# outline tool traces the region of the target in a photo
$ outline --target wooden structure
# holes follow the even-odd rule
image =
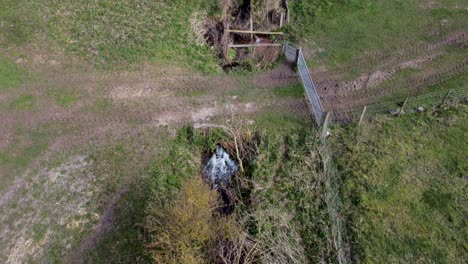
[[[249,22],[249,30],[237,29],[230,29],[229,27],[225,27],[225,35],[234,34],[250,34],[250,39],[252,43],[230,43],[224,48],[226,56],[228,48],[244,48],[253,47],[254,51],[256,47],[281,47],[283,44],[275,43],[260,43],[257,41],[253,42],[254,37],[257,35],[275,35],[280,36],[285,34],[283,32],[269,31],[254,31],[254,25],[252,15],[250,15]],[[279,29],[285,25],[285,24],[289,23],[289,10],[287,1],[283,0],[283,4],[285,11],[280,13]],[[226,38],[230,38],[227,35]]]

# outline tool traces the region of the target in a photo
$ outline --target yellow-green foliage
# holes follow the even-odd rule
[[[150,251],[155,263],[206,263],[208,258],[208,251],[206,245],[211,241],[215,241],[219,238],[227,238],[227,234],[237,234],[236,222],[229,219],[222,219],[217,216],[215,210],[218,204],[218,193],[214,191],[198,177],[187,180],[183,183],[182,187],[174,200],[163,205],[159,203],[153,203],[148,209],[147,228],[152,235],[152,240],[150,246]]]

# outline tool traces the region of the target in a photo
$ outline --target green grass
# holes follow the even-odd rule
[[[1,57],[0,58],[0,91],[4,90],[5,89],[15,87],[21,84],[23,80],[24,77],[21,70],[14,64],[7,60]]]
[[[100,111],[106,111],[112,108],[113,104],[112,100],[107,98],[100,98],[102,99],[98,99],[95,103],[95,108]]]
[[[10,103],[10,107],[11,109],[22,110],[31,110],[35,108],[36,104],[36,100],[34,96],[30,94],[25,94],[27,95],[23,95],[15,99]]]
[[[349,65],[356,59],[364,56],[371,51],[390,52],[404,48],[408,48],[421,41],[429,41],[439,38],[447,28],[456,28],[463,29],[468,27],[466,10],[455,6],[466,6],[465,1],[449,0],[439,1],[431,9],[429,1],[387,1],[383,0],[343,1],[318,1],[311,3],[300,1],[291,2],[292,14],[292,23],[289,29],[291,38],[311,40],[316,44],[311,46],[324,48],[324,52],[319,55],[320,62],[333,68],[340,65]],[[371,68],[376,62],[370,62],[365,66],[357,66],[353,68],[355,75],[363,71],[362,67]]]
[[[200,97],[208,95],[209,94],[205,91],[201,90],[192,90],[192,91],[181,93],[181,95],[184,95],[190,97]]]
[[[38,157],[43,151],[47,149],[48,143],[43,139],[45,135],[35,134],[35,140],[37,141],[31,144],[20,143],[16,146],[14,150],[4,150],[0,151],[0,166],[2,166],[2,172],[4,173],[2,176],[2,183],[0,186],[0,190],[9,187],[13,181],[15,177],[22,174],[31,161]]]
[[[179,130],[175,139],[167,141],[167,134],[163,132],[157,134],[164,140],[157,147],[159,151],[150,153],[151,158],[146,164],[133,162],[138,155],[145,160],[148,156],[141,156],[140,150],[125,143],[110,146],[98,151],[92,156],[96,166],[94,172],[98,178],[103,180],[98,183],[103,185],[102,189],[110,196],[121,188],[128,188],[127,192],[122,196],[122,200],[115,210],[116,230],[105,234],[96,246],[86,253],[85,262],[96,263],[112,263],[124,260],[129,263],[151,263],[145,247],[147,243],[145,231],[143,227],[147,204],[155,199],[167,200],[176,193],[184,180],[199,174],[200,166],[200,155],[203,148],[214,148],[217,141],[226,136],[218,130],[207,137],[199,137],[190,126]],[[103,198],[99,199],[107,206],[107,199]]]
[[[17,45],[23,45],[28,43],[37,31],[38,32],[41,28],[40,20],[37,12],[30,12],[37,9],[37,3],[34,1],[22,0],[16,1],[0,0],[0,5],[2,8],[0,11],[0,22],[2,34],[0,37],[0,47],[5,47]]]
[[[298,84],[293,85],[285,87],[275,87],[271,90],[273,90],[273,94],[278,97],[286,97],[299,98],[303,98],[304,96],[304,89],[302,85],[298,83]]]
[[[11,47],[28,45],[32,43],[43,45],[58,44],[72,54],[85,58],[96,66],[108,69],[146,61],[150,61],[160,65],[169,64],[186,67],[206,73],[215,73],[220,72],[220,67],[211,49],[205,45],[201,46],[194,44],[189,20],[193,13],[206,11],[212,13],[217,13],[217,1],[184,1],[180,0],[172,1],[148,1],[140,2],[120,0],[116,1],[103,0],[97,1],[40,1],[24,0],[12,2],[1,0],[0,5],[4,7],[0,12],[0,25],[4,25],[3,33],[0,37],[0,46]]]
[[[321,189],[313,190],[313,184],[323,184],[318,179],[327,179],[318,177],[320,158],[315,154],[319,145],[308,133],[314,133],[305,129],[303,122],[297,120],[272,124],[269,128],[261,129],[256,133],[258,152],[258,157],[246,163],[246,174],[238,177],[246,177],[254,182],[256,186],[266,188],[247,189],[241,192],[246,202],[250,199],[257,201],[248,205],[240,203],[235,212],[239,219],[248,215],[250,220],[242,225],[246,231],[257,239],[277,243],[287,242],[282,245],[296,249],[299,258],[305,258],[302,245],[292,238],[301,236],[304,242],[308,258],[315,260],[324,258],[328,260],[334,259],[328,232],[329,219],[324,210],[326,205],[321,197]],[[213,151],[217,143],[228,142],[229,138],[223,130],[217,129],[207,132],[187,126],[179,130],[173,139],[157,145],[157,151],[152,151],[153,157],[145,164],[135,164],[132,152],[139,153],[135,148],[125,144],[100,150],[92,157],[96,166],[94,173],[99,180],[97,184],[108,186],[101,188],[110,196],[125,185],[128,191],[124,194],[115,211],[115,230],[105,234],[92,250],[86,252],[86,262],[98,263],[122,261],[136,263],[150,263],[145,247],[149,242],[146,232],[142,227],[147,216],[146,208],[151,204],[167,203],[177,194],[183,182],[190,178],[199,176],[202,156],[205,151]],[[277,228],[277,221],[293,218],[293,222],[284,222],[281,229]],[[279,233],[287,235],[288,239],[275,239]],[[270,184],[274,177],[278,177],[274,186]],[[286,153],[283,157],[282,148],[283,143]],[[105,196],[98,200],[106,201]],[[283,162],[285,166],[277,166]],[[289,249],[284,249],[281,254]]]
[[[48,229],[47,225],[40,223],[42,224],[37,224],[32,227],[32,236],[35,243],[36,241],[36,243],[42,240],[44,237]]]
[[[444,110],[433,113],[413,114],[394,119],[385,118],[366,125],[360,129],[351,126],[339,128],[333,131],[333,143],[337,160],[343,179],[342,191],[344,196],[346,217],[350,220],[355,261],[364,263],[401,262],[412,263],[420,261],[426,263],[455,263],[466,258],[466,224],[464,220],[467,202],[465,178],[468,168],[466,160],[468,147],[459,141],[467,137],[468,126],[465,121],[468,116],[468,108],[463,105],[455,109]]]
[[[69,91],[64,89],[60,89],[60,90],[53,91],[51,94],[54,98],[57,104],[63,107],[68,107],[72,105],[77,101],[78,101],[80,97],[74,92],[73,91]]]
[[[51,140],[60,134],[66,132],[67,130],[62,124],[54,123],[48,123],[31,130],[27,130],[23,128],[18,128],[14,135],[13,142],[6,148],[0,150],[0,167],[2,171],[2,184],[0,184],[0,190],[9,187],[15,177],[22,175],[31,162],[40,157],[48,147]]]
[[[289,131],[298,131],[307,127],[313,127],[312,119],[311,119],[306,116],[298,116],[294,114],[290,113],[278,113],[270,112],[266,111],[266,112],[255,115],[254,119],[257,125],[262,128],[272,133],[286,133]]]

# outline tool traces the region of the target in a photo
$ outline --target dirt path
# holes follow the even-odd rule
[[[202,126],[219,117],[227,116],[232,112],[253,115],[267,112],[288,113],[307,118],[309,111],[305,100],[301,98],[279,97],[270,92],[272,88],[289,86],[299,82],[298,76],[289,64],[280,64],[276,69],[248,77],[240,84],[234,75],[204,76],[176,68],[163,68],[144,64],[139,70],[110,73],[99,73],[64,67],[56,61],[49,65],[41,65],[39,77],[13,90],[0,91],[0,152],[14,156],[18,146],[34,147],[36,138],[27,138],[22,133],[30,133],[52,124],[55,134],[47,135],[50,131],[46,129],[47,147],[28,166],[25,175],[6,175],[1,177],[15,177],[15,181],[0,194],[0,205],[7,210],[23,191],[27,194],[24,203],[33,208],[38,194],[27,192],[32,183],[41,185],[47,182],[27,182],[25,176],[41,166],[39,161],[59,152],[92,142],[98,143],[110,137],[118,138],[147,126],[155,128],[162,126],[176,127],[189,123]],[[466,41],[468,32],[457,32],[440,41],[387,55],[383,54],[373,56],[381,60],[380,66],[351,80],[346,80],[341,73],[342,68],[332,72],[322,68],[313,72],[318,90],[326,110],[340,111],[369,103],[395,91],[392,87],[386,87],[385,83],[393,80],[401,71],[425,67],[445,54],[443,48],[448,45],[457,45]],[[34,254],[40,250],[32,241],[26,230],[36,226],[36,222],[27,221],[17,230],[2,229],[1,239],[8,241],[7,256],[14,262],[26,259],[25,249],[32,249]],[[107,209],[99,217],[94,231],[70,256],[79,262],[86,250],[94,245],[104,233],[111,229],[113,221],[113,210],[125,191],[121,191],[114,196]],[[464,60],[455,65],[430,71],[407,81],[413,89],[435,82],[448,75],[468,71],[468,61]],[[16,109],[11,103],[25,95],[32,95],[35,104],[29,109]],[[59,216],[61,206],[47,203],[49,196],[41,194],[40,199],[51,212]],[[72,98],[68,94],[62,95],[63,90],[77,97],[70,105],[59,105],[56,98]],[[82,167],[61,167],[74,173],[85,171],[86,163],[80,159]],[[86,173],[87,184],[92,187],[93,175]],[[56,175],[58,171],[50,170],[40,175]],[[76,177],[73,188],[79,189],[80,178]],[[70,201],[74,204],[81,204],[78,195]],[[56,186],[62,191],[69,187],[62,184]],[[8,218],[2,218],[0,224],[8,223],[11,213]],[[50,241],[48,232],[40,241]],[[281,161],[277,166],[276,171],[281,169]],[[274,175],[273,184],[279,176]],[[355,61],[360,65],[366,62]],[[5,169],[0,166],[0,173]]]
[[[226,114],[227,108],[252,113],[260,110],[265,106],[276,104],[284,104],[284,99],[276,99],[266,102],[252,101],[236,96],[232,99],[223,94],[240,92],[235,79],[225,75],[212,77],[187,73],[182,70],[164,71],[148,66],[140,72],[125,72],[100,76],[87,73],[53,73],[38,82],[26,84],[14,91],[0,94],[0,98],[17,98],[25,94],[32,94],[35,98],[37,107],[31,110],[13,109],[9,108],[5,111],[0,111],[0,119],[3,123],[0,127],[0,150],[5,149],[15,142],[14,137],[15,131],[19,128],[31,130],[45,124],[54,123],[74,126],[79,128],[63,142],[80,144],[93,135],[102,134],[108,130],[118,131],[129,127],[129,124],[148,123],[159,125],[166,125],[198,122],[202,122],[220,115]],[[285,72],[286,67],[282,66],[272,71],[262,74],[254,78],[254,83],[271,86],[282,86],[296,81],[295,76]],[[80,99],[69,107],[59,107],[50,95],[56,90],[50,88],[51,84],[56,87],[66,86],[68,82],[72,83],[73,92],[79,94]],[[59,149],[62,143],[55,143],[53,149]],[[106,109],[99,109],[100,102],[107,105],[100,107]],[[231,103],[235,107],[228,107]],[[268,79],[268,82],[261,80]]]
[[[449,56],[446,49],[451,46],[458,47],[463,47],[468,39],[468,30],[452,32],[442,39],[431,43],[422,43],[408,49],[396,51],[392,53],[369,53],[365,58],[356,60],[349,66],[331,71],[321,68],[312,71],[319,94],[326,111],[341,111],[374,103],[383,97],[403,91],[407,93],[415,93],[428,86],[439,83],[455,75],[468,72],[468,61],[464,58],[454,58],[448,63],[441,59]],[[353,67],[363,68],[376,64],[372,69],[351,80],[347,80],[342,73],[353,72]],[[400,77],[406,71],[414,71],[415,73],[406,77]],[[423,73],[418,73],[419,69]]]
[[[114,225],[115,219],[115,211],[123,195],[127,194],[128,188],[123,188],[116,193],[111,201],[109,205],[102,215],[99,223],[94,229],[91,235],[84,240],[68,257],[67,263],[76,264],[85,263],[85,258],[84,256],[86,251],[93,248],[99,241],[103,235],[104,235],[112,229]]]
[[[254,115],[266,112],[291,113],[303,116],[309,114],[303,98],[274,97],[269,88],[288,85],[297,81],[294,73],[285,64],[272,71],[246,78],[246,83],[239,85],[237,78],[226,75],[214,76],[204,76],[192,73],[176,68],[163,68],[145,65],[134,71],[125,71],[113,73],[102,73],[66,67],[54,60],[53,64],[32,65],[39,68],[31,74],[39,76],[14,89],[0,91],[0,152],[8,156],[22,155],[21,149],[35,148],[40,142],[45,140],[47,148],[39,153],[27,164],[23,174],[15,175],[13,170],[0,166],[0,178],[12,178],[13,182],[0,193],[0,205],[8,212],[0,221],[2,227],[0,237],[4,241],[8,241],[7,246],[0,253],[0,261],[10,259],[12,263],[24,261],[29,248],[32,255],[40,256],[42,250],[37,243],[47,244],[52,240],[48,232],[37,241],[33,241],[29,230],[41,225],[42,217],[34,216],[15,231],[8,221],[16,211],[29,210],[39,215],[43,210],[40,206],[33,210],[33,203],[42,202],[46,209],[57,213],[62,206],[47,203],[54,192],[69,192],[67,185],[56,185],[48,194],[35,194],[48,184],[47,176],[36,178],[35,169],[43,169],[42,162],[59,153],[92,143],[97,145],[111,138],[116,139],[139,134],[135,131],[151,128],[157,131],[158,127],[169,127],[175,129],[184,124],[190,123],[196,125],[216,122],[219,117],[228,116],[233,112],[245,115]],[[113,211],[122,193],[114,197],[107,210],[101,214],[95,230],[75,252],[72,258],[81,259],[83,252],[96,243],[103,234],[111,228],[113,221]],[[15,108],[13,102],[28,95],[34,99],[30,108]],[[63,202],[63,206],[72,206],[80,202],[79,193]],[[254,92],[245,87],[258,87],[267,98],[250,96]],[[17,198],[26,195],[18,210],[11,209]],[[86,172],[86,186],[93,184],[93,175],[88,172]],[[62,98],[71,98],[71,104],[60,105],[57,100]],[[44,171],[41,175],[57,174],[56,170]],[[62,222],[73,213],[58,218],[57,222]],[[78,169],[70,174],[80,174],[87,169]],[[83,182],[79,177],[73,176],[74,183]],[[59,170],[69,170],[66,166],[59,166]],[[31,190],[31,184],[37,186]],[[82,226],[81,222],[75,225]]]

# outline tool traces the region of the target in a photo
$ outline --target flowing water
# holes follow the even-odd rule
[[[204,166],[203,171],[204,175],[209,179],[215,189],[221,184],[227,184],[230,178],[238,172],[239,167],[236,161],[232,160],[229,155],[222,147],[218,145],[216,151],[213,155]]]

